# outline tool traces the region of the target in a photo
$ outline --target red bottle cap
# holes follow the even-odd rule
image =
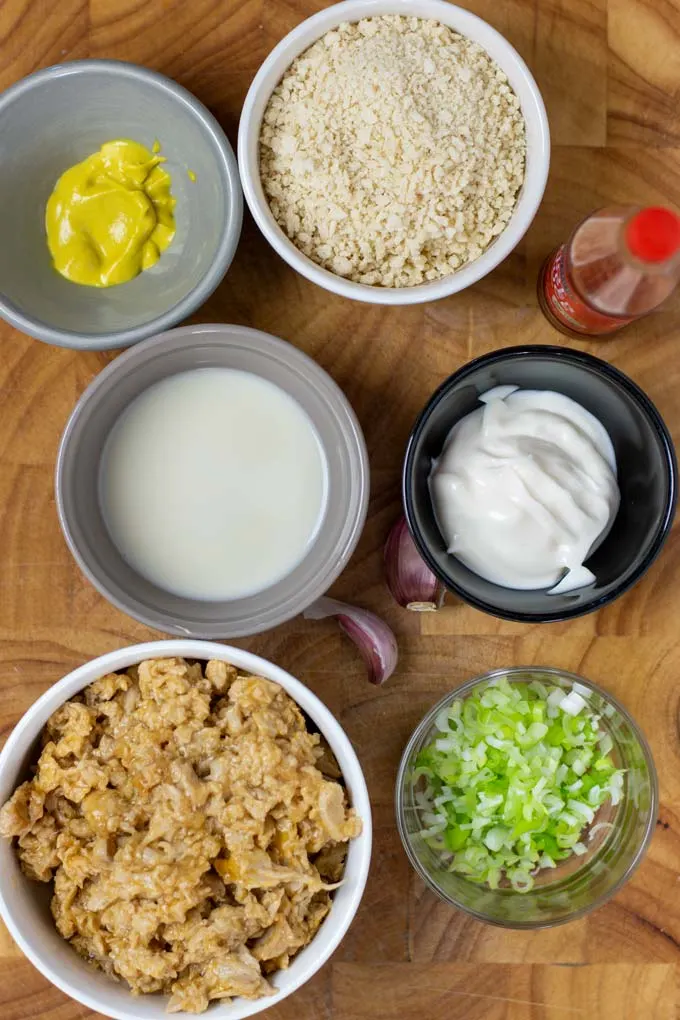
[[[625,232],[626,241],[631,254],[636,258],[645,262],[658,263],[667,260],[680,250],[680,217],[670,210],[662,207],[648,207],[635,214],[628,222]]]

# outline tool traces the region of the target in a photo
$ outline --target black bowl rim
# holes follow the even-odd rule
[[[402,477],[402,499],[407,526],[422,558],[442,584],[465,602],[497,618],[527,623],[558,622],[589,614],[612,602],[634,586],[647,571],[659,554],[669,532],[675,514],[677,499],[677,461],[674,447],[669,431],[656,407],[643,390],[624,373],[609,363],[585,352],[553,345],[522,345],[500,349],[474,359],[452,374],[440,384],[416,419],[407,444]],[[472,595],[442,572],[419,531],[414,513],[412,475],[415,446],[431,414],[451,389],[480,367],[497,363],[533,357],[537,355],[589,367],[615,382],[630,394],[640,407],[660,439],[665,456],[668,479],[668,494],[665,510],[654,540],[645,558],[627,580],[592,602],[568,610],[540,613],[513,612],[499,609],[492,604]]]

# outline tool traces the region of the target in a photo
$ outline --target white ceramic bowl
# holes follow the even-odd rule
[[[23,779],[37,752],[39,735],[51,714],[63,703],[105,673],[124,669],[149,657],[178,656],[199,659],[219,658],[253,674],[261,675],[281,685],[316,724],[333,751],[343,775],[352,804],[363,821],[363,833],[350,844],[344,883],[335,893],[332,909],[311,943],[293,960],[289,969],[278,973],[273,980],[277,995],[254,1001],[236,999],[230,1004],[212,1004],[206,1015],[212,1020],[242,1020],[280,1002],[307,981],[320,968],[340,943],[358,908],[368,875],[372,837],[370,806],[365,780],[355,753],[345,733],[324,704],[299,681],[280,668],[251,653],[221,644],[192,640],[165,640],[128,647],[102,656],[73,671],[48,690],[24,715],[10,736],[0,756],[0,803],[4,803]],[[0,915],[17,943],[36,968],[57,987],[88,1008],[118,1020],[167,1020],[165,995],[133,996],[124,985],[114,982],[81,959],[56,930],[49,908],[49,886],[31,881],[22,874],[11,843],[0,839]],[[179,1013],[172,1016],[189,1018],[190,1014]]]
[[[320,286],[342,296],[374,304],[397,305],[415,304],[439,299],[463,290],[487,275],[514,249],[530,225],[541,202],[549,170],[550,150],[549,128],[544,104],[537,85],[524,61],[505,38],[479,17],[444,0],[344,0],[303,21],[274,48],[260,68],[249,89],[241,115],[238,140],[238,160],[243,190],[252,215],[266,238],[282,258],[301,274]],[[527,149],[525,178],[512,218],[502,233],[480,257],[456,272],[437,281],[406,288],[384,288],[356,283],[334,274],[318,265],[297,249],[280,228],[270,210],[259,176],[259,137],[262,118],[272,92],[293,60],[327,32],[342,23],[385,14],[397,14],[436,20],[480,44],[504,71],[520,102],[526,125]]]

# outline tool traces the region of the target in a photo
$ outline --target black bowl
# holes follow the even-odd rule
[[[436,391],[415,423],[407,449],[403,475],[403,499],[407,523],[421,555],[443,584],[467,602],[494,616],[525,622],[546,622],[568,619],[594,611],[617,598],[639,580],[657,556],[669,532],[675,511],[677,463],[670,434],[654,405],[636,384],[609,364],[588,354],[552,346],[509,347],[479,358],[449,377]],[[493,387],[508,384],[534,389],[555,390],[572,398],[596,416],[608,430],[616,452],[621,505],[609,535],[586,562],[597,581],[579,590],[550,596],[546,590],[520,590],[505,588],[481,578],[448,553],[435,519],[428,484],[432,461],[440,454],[449,431],[457,421],[479,406],[479,396]]]

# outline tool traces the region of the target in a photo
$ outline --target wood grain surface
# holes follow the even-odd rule
[[[386,534],[399,510],[399,478],[404,446],[415,415],[442,379],[473,356],[513,343],[567,343],[545,322],[535,303],[535,280],[541,260],[582,214],[608,201],[680,203],[680,0],[470,0],[465,4],[508,36],[534,70],[547,104],[555,147],[546,198],[526,239],[509,259],[477,287],[436,304],[398,310],[356,305],[314,287],[282,263],[246,217],[238,254],[225,282],[193,321],[235,322],[269,331],[306,350],[343,386],[364,427],[373,471],[370,516],[358,550],[333,593],[385,614],[399,635],[400,663],[394,679],[381,690],[369,686],[353,648],[329,622],[296,622],[240,643],[291,670],[323,698],[349,732],[365,770],[376,815],[375,854],[366,896],[356,921],[331,962],[297,994],[266,1014],[272,1020],[445,1020],[670,1020],[678,1016],[677,970],[680,959],[680,682],[680,537],[676,527],[660,559],[632,592],[598,613],[567,624],[528,626],[498,621],[459,603],[418,619],[392,606],[383,583],[381,553]],[[546,932],[516,933],[484,926],[440,904],[413,875],[400,847],[393,820],[392,797],[397,762],[408,735],[428,706],[460,682],[491,667],[531,663],[554,665],[581,672],[617,695],[637,718],[651,741],[660,776],[662,810],[650,851],[636,875],[611,903],[579,922]],[[4,739],[25,709],[66,671],[103,652],[158,635],[111,608],[80,575],[60,535],[53,498],[53,467],[59,436],[77,396],[115,353],[76,353],[46,346],[3,325],[0,329],[0,732]],[[0,0],[0,88],[50,63],[90,56],[120,58],[148,65],[177,79],[211,108],[234,141],[246,87],[271,46],[325,0]],[[629,373],[654,399],[676,440],[680,440],[680,300],[608,342],[575,342]],[[24,959],[5,931],[0,929],[0,1020],[75,1020],[96,1015],[60,994]]]

